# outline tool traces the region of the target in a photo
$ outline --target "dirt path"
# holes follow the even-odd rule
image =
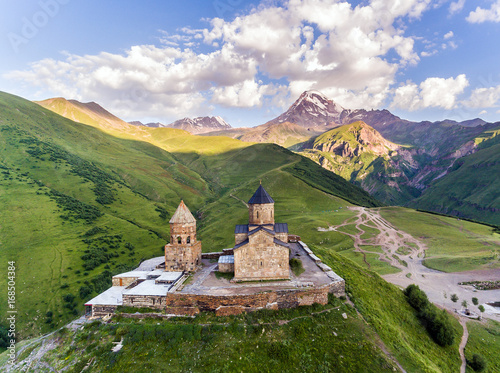
[[[355,251],[365,254],[365,262],[367,253],[372,253],[378,255],[378,259],[386,262],[399,269],[401,272],[382,276],[386,280],[401,287],[405,287],[412,283],[416,284],[426,292],[431,301],[446,309],[453,311],[459,308],[462,300],[466,300],[473,311],[480,314],[476,306],[472,305],[471,298],[476,296],[481,304],[500,301],[500,290],[477,291],[471,287],[458,285],[458,282],[492,280],[500,280],[500,269],[447,273],[429,269],[423,265],[423,261],[427,247],[424,243],[407,233],[396,228],[381,216],[379,210],[360,207],[349,207],[358,214],[348,219],[340,225],[327,228],[318,228],[318,231],[338,231],[352,238]],[[500,315],[492,313],[484,313],[482,316],[496,320],[500,320]],[[457,294],[459,302],[455,303],[450,300],[451,294]],[[353,234],[351,229],[343,228],[348,225],[356,227],[357,231]],[[373,246],[381,248],[374,251]]]
[[[465,357],[465,353],[464,353],[468,338],[469,335],[466,323],[466,320],[463,319],[463,317],[459,317],[460,324],[462,325],[463,329],[463,333],[461,341],[459,347],[459,352],[461,359],[462,363],[460,373],[465,373],[466,371],[466,365],[467,365]]]

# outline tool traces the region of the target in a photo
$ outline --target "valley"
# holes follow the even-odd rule
[[[432,272],[431,268],[449,272],[498,269],[498,236],[493,227],[400,207],[383,207],[382,203],[361,188],[304,156],[305,150],[296,153],[273,143],[251,143],[224,136],[197,136],[181,129],[137,126],[126,123],[99,106],[56,100],[50,111],[21,98],[0,93],[0,203],[10,214],[0,216],[2,235],[0,257],[4,261],[15,260],[18,266],[18,307],[24,311],[18,323],[18,336],[22,340],[59,330],[44,340],[50,348],[38,356],[43,364],[80,370],[90,363],[95,371],[126,371],[144,365],[156,370],[158,357],[169,356],[173,364],[189,369],[200,369],[199,355],[191,351],[203,351],[208,371],[215,367],[261,367],[271,362],[276,369],[283,369],[290,356],[281,359],[281,351],[293,344],[304,352],[296,362],[297,371],[310,370],[314,361],[325,360],[325,370],[334,365],[341,372],[357,365],[359,348],[373,371],[420,370],[454,372],[460,367],[458,345],[462,330],[458,322],[450,318],[456,335],[454,345],[437,349],[400,290],[379,276],[406,284]],[[347,281],[349,300],[331,299],[330,305],[268,313],[216,319],[204,314],[195,320],[173,319],[158,326],[152,319],[142,325],[119,318],[108,327],[92,324],[80,330],[62,328],[83,312],[83,303],[111,285],[111,276],[136,267],[142,260],[159,256],[168,240],[168,220],[182,198],[189,205],[198,222],[198,232],[205,253],[233,246],[231,222],[244,223],[249,216],[244,202],[261,180],[280,206],[277,218],[288,222],[291,232],[299,232],[302,238],[321,259]],[[377,160],[362,154],[361,149],[386,157],[387,167],[394,167],[396,155],[412,148],[375,137],[375,130],[357,121],[362,138],[349,131],[355,127],[334,128],[320,136],[340,136],[350,154],[369,165]],[[280,128],[282,139],[289,138],[292,147],[307,143],[304,130],[285,123]],[[148,334],[175,336],[176,345],[167,344],[151,352],[157,341]],[[481,150],[495,152],[490,143],[494,130],[477,141]],[[20,361],[39,350],[40,340],[21,353]],[[110,353],[114,342],[124,340],[121,354]],[[328,149],[319,142],[320,151],[337,150],[331,137]],[[420,160],[402,157],[409,169]],[[227,352],[228,360],[219,364],[220,348]],[[266,351],[265,358],[256,353],[258,346]],[[246,361],[237,361],[240,353],[249,355]],[[401,345],[401,332],[408,337]],[[425,258],[416,255],[425,248]],[[431,301],[437,299],[429,287]],[[5,312],[5,302],[1,302],[0,311]],[[318,335],[312,343],[308,336]],[[426,281],[419,282],[425,291]],[[492,160],[484,168],[489,171]],[[473,168],[476,163],[462,165]]]

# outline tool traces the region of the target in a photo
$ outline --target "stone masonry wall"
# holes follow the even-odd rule
[[[311,305],[315,303],[327,304],[330,288],[329,284],[324,286],[305,289],[294,289],[280,290],[248,295],[221,296],[177,293],[168,293],[166,299],[166,310],[167,314],[189,315],[194,315],[202,311],[211,311],[220,316],[255,311],[261,309],[274,309],[293,308],[299,306]]]
[[[149,295],[145,296],[122,294],[122,302],[124,306],[128,306],[141,308],[142,307],[146,307],[154,309],[164,309],[166,304],[166,296],[155,296]]]
[[[249,243],[234,250],[234,265],[235,276],[234,280],[239,281],[245,281],[267,279],[289,279],[289,248],[278,245],[274,243],[274,237],[265,231],[261,231],[249,236]]]
[[[197,241],[196,243],[188,244],[167,244],[165,247],[165,271],[194,271],[201,263],[201,242]]]

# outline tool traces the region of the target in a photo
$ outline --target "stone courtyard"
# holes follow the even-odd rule
[[[259,281],[240,283],[234,283],[222,277],[218,279],[216,275],[218,264],[214,259],[202,259],[203,267],[200,271],[193,274],[191,278],[186,281],[180,292],[184,293],[201,294],[221,295],[252,294],[271,290],[282,289],[292,289],[326,285],[333,281],[315,262],[302,247],[298,242],[291,245],[291,257],[300,259],[305,270],[298,278],[290,269],[290,280],[278,281],[280,280]]]

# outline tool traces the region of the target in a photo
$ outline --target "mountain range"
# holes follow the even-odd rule
[[[487,123],[478,118],[461,122],[449,120],[434,122],[413,122],[402,119],[387,110],[346,109],[318,91],[305,91],[284,113],[262,125],[251,128],[233,128],[220,117],[185,118],[166,125],[159,123],[147,123],[146,127],[173,128],[207,136],[226,136],[252,143],[276,143],[311,159],[330,171],[359,186],[385,204],[407,206],[496,224],[500,224],[498,214],[500,210],[499,179],[493,176],[500,173],[500,167],[495,155],[500,150],[496,138],[500,130],[500,123]],[[68,118],[92,125],[100,121],[99,127],[122,131],[126,123],[95,103],[82,104],[77,101],[58,98],[37,103]],[[142,126],[141,121],[131,124]]]
[[[232,128],[224,119],[219,116],[215,116],[211,117],[208,116],[204,117],[197,117],[192,119],[187,117],[176,121],[172,123],[165,125],[159,122],[155,122],[144,124],[139,121],[133,121],[128,123],[140,126],[145,126],[153,128],[165,127],[166,128],[172,128],[184,130],[193,134],[201,134],[214,131],[219,131],[228,130]]]

